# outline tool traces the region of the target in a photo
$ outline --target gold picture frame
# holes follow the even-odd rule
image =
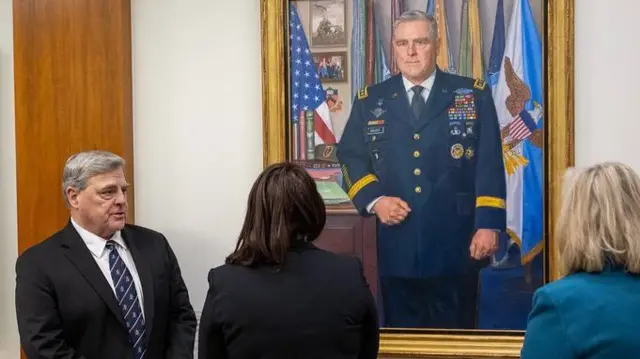
[[[561,178],[566,168],[572,166],[574,161],[574,0],[555,0],[546,2],[546,14],[543,43],[545,50],[546,119],[545,144],[546,195],[545,231],[548,254],[548,267],[550,281],[558,277],[555,265],[554,236],[553,230],[559,207]],[[287,74],[286,33],[287,0],[261,0],[262,62],[263,142],[263,165],[267,165],[287,159],[285,118],[287,118],[286,93]],[[493,332],[481,331],[452,331],[422,330],[409,332],[405,330],[389,330],[383,329],[380,340],[380,357],[387,358],[421,357],[430,358],[519,358],[523,339],[522,332],[499,331]]]

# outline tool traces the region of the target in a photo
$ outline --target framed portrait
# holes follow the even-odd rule
[[[310,10],[311,42],[311,47],[347,47],[347,41],[346,16],[347,10],[345,0],[315,0],[307,2]]]
[[[332,238],[336,245],[366,248],[353,252],[376,257],[367,277],[380,310],[381,329],[380,356],[385,357],[484,358],[518,358],[534,291],[557,277],[555,265],[554,226],[559,207],[561,178],[566,168],[573,165],[574,122],[573,73],[574,0],[359,0],[331,1],[285,0],[262,0],[263,96],[264,165],[292,160],[306,167],[316,182],[327,208],[328,217],[337,219],[338,226],[346,227],[344,216],[370,221],[364,230],[351,230],[349,236],[363,236],[363,243],[347,246],[348,237]],[[402,176],[393,191],[407,190],[407,204],[424,206],[435,202],[430,218],[421,218],[421,223],[462,223],[473,210],[464,211],[467,193],[446,194],[446,185],[432,172],[475,165],[478,148],[468,138],[488,138],[478,133],[475,123],[487,115],[496,127],[496,135],[490,139],[504,169],[491,175],[505,178],[506,194],[500,197],[470,195],[474,205],[503,209],[506,214],[506,230],[498,231],[498,251],[473,270],[440,272],[434,278],[455,278],[451,281],[434,282],[446,287],[458,283],[454,272],[469,280],[458,287],[471,306],[465,307],[473,321],[460,326],[452,325],[440,307],[417,309],[441,320],[411,323],[393,318],[390,312],[399,310],[390,304],[402,290],[387,282],[389,268],[403,268],[425,259],[392,242],[398,248],[384,247],[384,240],[403,227],[386,227],[357,200],[359,191],[375,182],[385,187],[385,176]],[[434,83],[429,84],[424,117],[429,125],[402,124],[403,118],[410,118],[413,109],[405,81],[407,68],[402,40],[394,42],[394,25],[404,12],[417,9],[431,19],[438,42]],[[315,27],[305,22],[305,14],[321,14],[334,25],[327,2],[343,8],[346,51],[333,56],[348,56],[348,76],[341,82],[327,82],[318,69],[326,54],[313,51]],[[399,146],[409,146],[422,140],[445,144],[437,152],[428,152],[429,145],[406,152],[406,158],[390,153]],[[361,174],[344,160],[346,148],[356,148],[367,158]],[[455,251],[438,241],[422,252],[446,253]],[[405,160],[421,162],[405,174],[395,174]],[[430,156],[441,156],[447,165],[429,167]],[[429,292],[411,294],[417,303],[428,303]],[[483,115],[481,102],[486,100],[496,112]],[[407,126],[406,139],[399,138],[401,131],[390,126]],[[462,217],[446,218],[447,207]],[[415,272],[404,272],[409,282],[414,283]],[[429,242],[414,240],[416,248]],[[429,133],[429,129],[441,128],[444,132]],[[359,121],[359,128],[350,121]]]
[[[340,52],[312,52],[312,56],[314,65],[322,83],[341,82],[348,82],[347,72],[348,66],[347,57],[347,53],[345,50]]]

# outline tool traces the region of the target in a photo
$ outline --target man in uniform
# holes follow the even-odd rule
[[[336,153],[342,165],[349,195],[361,215],[377,215],[378,266],[384,313],[384,325],[391,327],[475,328],[479,270],[488,264],[488,259],[497,247],[497,234],[506,227],[505,194],[505,178],[499,125],[491,93],[485,82],[442,72],[436,65],[438,41],[435,19],[420,11],[410,11],[403,14],[394,25],[393,45],[401,73],[383,82],[359,91]]]

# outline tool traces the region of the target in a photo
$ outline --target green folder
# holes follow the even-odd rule
[[[318,191],[326,204],[335,204],[346,203],[351,202],[346,192],[340,187],[338,183],[331,181],[327,181],[315,180]]]

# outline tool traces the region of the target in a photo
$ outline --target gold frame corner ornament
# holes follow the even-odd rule
[[[558,278],[555,257],[553,230],[559,207],[561,183],[565,169],[574,165],[574,0],[547,0],[544,43],[546,48],[545,55],[546,120],[545,143],[546,196],[545,201],[545,232],[548,239],[549,279]],[[288,0],[261,0],[262,64],[263,155],[263,166],[287,160],[287,130],[285,120],[287,116],[287,95],[286,48],[287,29],[285,21],[289,16],[286,11]],[[421,357],[430,358],[519,358],[523,339],[522,332],[500,331],[493,333],[470,331],[456,331],[451,333],[430,330],[406,332],[383,329],[380,338],[380,355],[389,358]]]

